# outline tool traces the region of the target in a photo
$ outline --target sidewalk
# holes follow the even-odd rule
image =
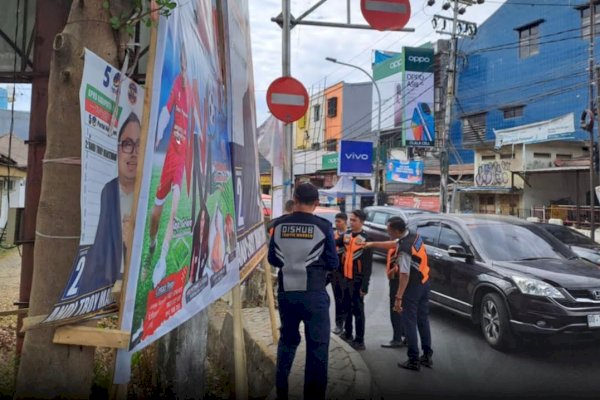
[[[250,308],[243,311],[248,370],[249,391],[250,397],[256,398],[260,397],[275,398],[274,384],[277,344],[273,342],[268,308]],[[369,370],[362,358],[355,350],[337,336],[332,334],[330,344],[327,398],[348,400],[353,399],[367,399],[372,397],[371,375]],[[289,381],[290,389],[290,399],[303,399],[303,391],[305,356],[305,342],[304,337],[298,348]],[[231,337],[229,332],[232,327],[232,321],[231,314],[226,310],[220,319],[217,312],[211,313],[211,329],[218,329],[219,320],[223,321],[221,335],[222,342]],[[224,304],[218,307],[226,307]],[[303,327],[301,331],[303,337]]]

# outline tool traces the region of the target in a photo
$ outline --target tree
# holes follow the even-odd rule
[[[129,36],[126,26],[122,24],[115,30],[115,17],[131,16],[136,10],[137,0],[73,0],[68,21],[62,32],[54,38],[48,90],[47,141],[41,191],[36,224],[37,233],[34,254],[34,267],[29,316],[47,315],[63,289],[71,270],[71,264],[78,245],[80,221],[80,167],[68,160],[80,158],[81,140],[79,103],[79,90],[83,69],[83,48],[87,47],[113,65],[120,65]],[[16,398],[89,398],[93,370],[94,349],[76,346],[53,345],[54,328],[46,327],[32,330],[26,334],[17,377]]]

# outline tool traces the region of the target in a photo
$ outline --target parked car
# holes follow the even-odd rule
[[[404,208],[393,206],[372,206],[364,208],[364,212],[368,215],[363,228],[368,235],[370,240],[375,241],[383,241],[390,240],[387,230],[387,222],[390,217],[395,216],[400,216],[406,219],[410,218],[410,216],[421,213],[428,213],[433,214],[431,211],[413,208]],[[385,256],[386,254],[385,250],[378,249],[374,249],[374,253]]]
[[[315,209],[314,214],[318,216],[327,219],[330,223],[331,221],[332,226],[335,226],[335,215],[341,211],[337,208],[323,207],[319,206]]]
[[[600,332],[600,267],[579,258],[569,248],[536,224],[512,218],[497,216],[430,214],[421,213],[411,216],[409,226],[420,234],[426,246],[430,268],[431,302],[469,318],[480,327],[487,343],[498,350],[514,346],[516,337],[525,333],[542,334]]]
[[[558,239],[558,240],[567,245],[580,257],[596,264],[600,266],[600,245],[587,236],[575,230],[563,225],[547,224],[539,224],[539,225]]]

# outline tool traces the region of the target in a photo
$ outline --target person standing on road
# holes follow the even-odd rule
[[[427,255],[424,243],[418,233],[413,233],[409,231],[403,218],[399,217],[393,217],[388,220],[388,231],[391,237],[397,239],[393,241],[383,242],[371,242],[367,247],[391,248],[394,244],[398,246],[399,286],[395,295],[394,311],[402,314],[408,347],[407,354],[409,359],[405,362],[397,365],[403,368],[419,372],[421,365],[431,368],[433,364],[432,358],[433,352],[431,346],[431,335],[428,314],[428,304],[430,287],[429,280],[429,269]],[[419,359],[419,352],[417,330],[421,340],[422,355]]]
[[[389,223],[394,221],[397,218],[401,219],[401,217],[390,217],[387,228],[388,234],[392,240],[387,242],[368,242],[366,248],[379,248],[387,250],[386,273],[389,281],[390,317],[393,332],[393,336],[390,342],[382,344],[381,347],[386,348],[400,348],[407,345],[405,337],[403,320],[402,315],[394,310],[397,294],[400,282],[399,267],[399,241],[402,236],[403,232],[394,229]]]
[[[352,345],[357,350],[364,350],[365,346],[364,342],[365,326],[364,297],[368,292],[372,266],[372,251],[364,248],[368,238],[363,229],[363,224],[366,218],[366,214],[361,210],[355,210],[349,216],[350,230],[336,241],[336,245],[340,246],[344,245],[343,264],[343,272],[345,279],[346,290],[345,293],[347,314],[344,328],[345,332],[341,337]],[[353,319],[355,323],[355,335],[353,341]]]
[[[342,259],[344,251],[344,245],[336,246],[336,248],[340,267],[335,270],[331,273],[331,281],[335,304],[335,323],[336,325],[333,331],[334,334],[339,335],[343,332],[344,324],[348,311],[345,307],[346,303],[344,297],[345,289],[344,280],[345,280],[341,266],[342,266]],[[334,238],[336,241],[346,233],[347,229],[347,221],[348,217],[345,213],[341,212],[335,215],[335,223]]]
[[[277,354],[276,388],[278,399],[288,399],[288,379],[297,348],[300,342],[299,323],[304,322],[306,341],[306,357],[304,395],[305,399],[324,399],[327,385],[328,357],[330,334],[329,305],[330,301],[326,288],[326,279],[328,272],[339,268],[331,222],[312,214],[318,203],[318,189],[310,183],[304,183],[297,186],[294,193],[295,208],[293,213],[274,220],[273,231],[269,245],[268,261],[278,269],[278,298],[281,326]]]

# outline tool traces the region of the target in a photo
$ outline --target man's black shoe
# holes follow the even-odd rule
[[[389,342],[382,344],[381,345],[382,348],[400,348],[405,346],[406,344],[402,341],[397,341],[393,340]]]
[[[416,371],[420,371],[420,364],[418,360],[410,360],[410,359],[403,363],[398,363],[398,366],[405,369]]]
[[[352,335],[345,332],[340,335],[340,337],[341,339],[351,344],[353,341],[353,337]]]
[[[364,342],[361,342],[353,341],[352,344],[351,344],[354,349],[358,351],[361,351],[366,349]]]
[[[344,329],[340,326],[336,326],[332,331],[332,333],[337,334],[335,335],[339,335],[342,334],[343,330]]]
[[[432,356],[430,355],[422,355],[419,360],[421,365],[422,365],[428,368],[432,368],[433,367],[433,363]]]

